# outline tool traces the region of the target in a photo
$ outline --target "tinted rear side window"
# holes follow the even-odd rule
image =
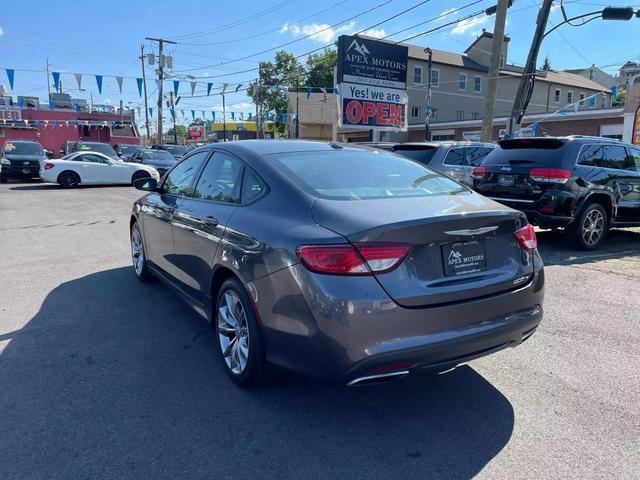
[[[418,196],[458,193],[467,190],[456,182],[420,164],[383,152],[353,151],[344,151],[301,152],[276,154],[270,155],[295,184],[317,196],[342,200]]]
[[[603,167],[605,166],[604,153],[604,145],[598,144],[594,144],[592,145],[587,145],[582,148],[577,161],[578,164],[588,166]]]
[[[482,164],[487,166],[494,165],[508,165],[519,164],[532,165],[550,168],[560,168],[573,160],[567,154],[569,151],[569,145],[562,140],[550,139],[513,139],[499,142],[499,146],[491,151]]]
[[[625,150],[623,146],[619,146],[607,145],[605,148],[605,165],[607,168],[618,169],[627,169],[632,166],[627,160],[628,158]]]
[[[402,156],[419,162],[424,164],[428,164],[434,155],[437,148],[420,148],[400,147],[396,147],[393,151],[397,154]]]
[[[452,148],[447,154],[443,162],[444,165],[457,166],[467,166],[468,164],[465,158],[465,148]]]
[[[487,156],[494,149],[487,147],[466,147],[466,159],[469,164],[473,166],[478,166],[484,161]]]

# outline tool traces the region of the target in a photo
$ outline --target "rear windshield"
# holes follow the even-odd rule
[[[437,195],[463,192],[468,190],[454,181],[420,164],[380,151],[370,151],[334,150],[336,151],[282,153],[269,155],[297,185],[317,196],[344,200],[351,199],[355,200],[362,199]]]
[[[120,145],[120,151],[124,153],[132,153],[136,152],[139,148],[138,146],[134,145]]]
[[[141,156],[144,160],[155,161],[159,161],[176,162],[176,158],[167,151],[161,150],[156,150],[146,149],[148,150],[143,150],[139,152],[139,156]]]
[[[178,146],[167,146],[166,149],[169,152],[174,155],[183,155],[187,152],[187,148],[186,147]]]
[[[485,159],[481,165],[508,165],[521,164],[551,167],[562,165],[564,153],[567,145],[564,140],[556,139],[514,139],[500,141],[498,145]]]
[[[117,155],[115,151],[111,146],[107,144],[97,143],[79,143],[79,151],[89,151],[98,152],[103,154],[111,158],[118,159]]]
[[[393,149],[393,152],[406,158],[407,158],[421,162],[421,163],[428,164],[434,155],[436,151],[436,147],[425,147],[403,146],[398,146]]]
[[[33,142],[7,142],[4,146],[4,153],[7,154],[34,155],[44,155],[43,149],[39,143]]]

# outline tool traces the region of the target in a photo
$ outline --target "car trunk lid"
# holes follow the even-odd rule
[[[522,214],[471,192],[465,192],[460,194],[415,198],[376,199],[351,201],[317,200],[312,209],[315,220],[321,225],[343,235],[353,244],[370,243],[400,243],[410,245],[411,250],[399,266],[391,271],[374,275],[377,280],[395,302],[406,307],[423,307],[465,301],[513,289],[525,283],[533,273],[531,254],[523,252],[512,234],[527,223]]]

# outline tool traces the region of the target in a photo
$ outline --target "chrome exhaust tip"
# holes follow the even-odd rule
[[[409,374],[409,370],[404,370],[398,371],[370,375],[359,377],[347,383],[347,386],[361,386],[378,384],[383,383],[387,383],[391,381],[398,380]]]

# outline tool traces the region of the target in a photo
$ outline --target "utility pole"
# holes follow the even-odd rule
[[[430,125],[431,111],[431,95],[432,73],[432,50],[429,48],[425,48],[425,50],[428,54],[428,80],[426,97],[425,120],[425,141],[430,141],[431,139]]]
[[[481,141],[486,142],[490,142],[492,138],[493,125],[499,73],[501,67],[500,62],[504,40],[504,35],[508,4],[508,0],[498,0],[494,27],[493,32],[493,42],[488,73],[486,89],[484,110],[482,120]]]
[[[223,84],[222,95],[223,119],[223,137],[225,143],[227,141],[226,126],[226,111],[225,96],[227,85],[226,83]]]
[[[514,101],[510,118],[508,124],[508,131],[511,137],[519,128],[530,98],[533,92],[535,81],[535,75],[537,58],[541,44],[545,34],[545,30],[552,5],[553,0],[544,0],[540,8],[536,22],[536,29],[533,37],[531,46]]]
[[[51,91],[49,73],[49,66],[48,57],[46,60],[46,70],[47,80],[48,96],[48,100],[50,100],[51,96]]]
[[[142,71],[144,98],[145,120],[146,134],[146,138],[145,147],[150,143],[150,130],[148,110],[147,89],[146,84],[146,80],[144,58],[144,44],[141,44],[141,56],[140,56]],[[158,113],[161,115],[161,112]]]
[[[157,42],[159,46],[158,61],[159,66],[158,71],[159,86],[158,91],[158,115],[157,138],[157,143],[162,144],[162,121],[163,91],[164,69],[165,62],[164,51],[164,44],[174,44],[178,43],[160,38],[146,37],[146,40]],[[175,114],[174,119],[175,121]]]
[[[260,138],[259,137],[258,132],[258,127],[259,109],[258,105],[259,101],[259,94],[260,88],[259,83],[259,79],[256,79],[256,83],[254,85],[254,93],[256,98],[255,100],[256,114],[255,118],[256,132],[256,139]]]
[[[296,122],[295,127],[296,135],[296,139],[300,139],[299,132],[299,78],[297,75],[296,80]]]
[[[171,113],[172,118],[173,122],[173,127],[174,145],[178,145],[177,137],[176,122],[175,106],[173,96],[173,92],[171,91],[170,90],[169,94]]]

